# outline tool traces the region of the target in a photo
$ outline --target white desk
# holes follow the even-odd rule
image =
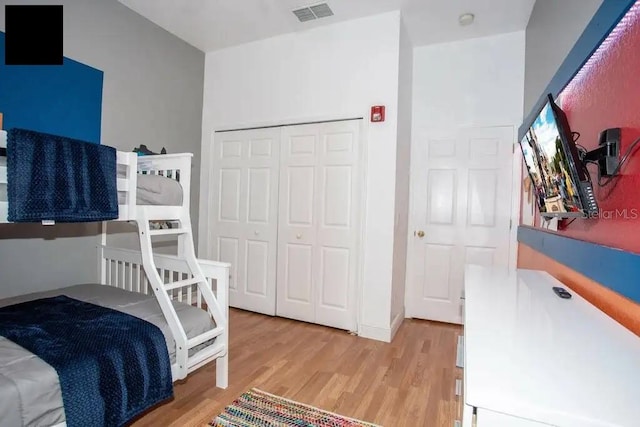
[[[573,295],[572,299],[561,299],[552,290],[553,286],[565,286],[545,272],[529,270],[519,270],[510,274],[478,266],[468,266],[465,272],[464,382],[465,415],[462,425],[471,426],[473,417],[468,416],[475,407],[477,427],[528,426],[591,427],[640,427],[640,339],[568,288]]]

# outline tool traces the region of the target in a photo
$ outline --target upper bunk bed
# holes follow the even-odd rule
[[[133,152],[116,151],[117,168],[118,216],[112,220],[125,221],[134,221],[143,217],[147,220],[152,221],[179,219],[189,212],[190,200],[191,165],[193,153],[185,153],[139,156]],[[0,223],[9,222],[8,180],[7,156],[0,156]],[[7,149],[7,134],[6,130],[0,130],[0,149]],[[43,224],[50,224],[55,221],[43,220]]]

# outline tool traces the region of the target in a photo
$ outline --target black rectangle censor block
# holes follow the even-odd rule
[[[63,65],[63,5],[5,5],[5,65]]]

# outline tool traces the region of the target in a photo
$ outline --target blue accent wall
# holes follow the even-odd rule
[[[522,139],[535,117],[537,109],[542,105],[544,97],[549,93],[556,97],[568,84],[627,12],[632,7],[636,0],[604,0],[602,4],[593,17],[551,80],[531,111],[527,113],[526,117],[518,132],[518,140]]]
[[[640,302],[640,255],[625,251],[575,239],[548,232],[541,231],[530,227],[520,226],[518,230],[518,241],[553,259],[634,301]]]
[[[4,129],[22,128],[74,138],[94,143],[100,143],[103,75],[101,71],[65,57],[63,66],[7,66],[4,61],[5,53],[5,35],[0,31],[0,111],[4,116]]]

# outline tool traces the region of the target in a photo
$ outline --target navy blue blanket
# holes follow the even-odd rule
[[[54,368],[58,373],[64,406],[67,427],[79,427],[122,426],[145,410],[173,395],[170,361],[164,336],[155,325],[127,314],[63,296],[57,296],[0,308],[0,334],[38,356]]]
[[[8,131],[7,148],[8,210],[8,220],[14,222],[39,222],[43,220],[54,220],[60,222],[82,222],[108,220],[118,218],[118,206],[116,174],[117,168],[115,148],[28,130],[14,128]]]

